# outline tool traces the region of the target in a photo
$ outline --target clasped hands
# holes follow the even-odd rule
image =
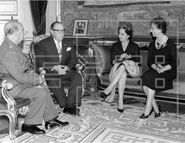
[[[68,66],[60,65],[56,65],[50,70],[53,71],[57,71],[59,75],[65,75],[66,73],[69,69],[69,67]]]
[[[162,64],[156,64],[158,65],[154,64],[152,66],[154,70],[155,70],[159,73],[164,73],[166,71],[166,67],[161,65]]]
[[[128,53],[124,53],[120,55],[119,59],[115,60],[115,63],[118,63],[123,62],[123,61],[131,58],[131,55],[126,54]]]

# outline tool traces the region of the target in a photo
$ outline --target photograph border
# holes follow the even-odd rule
[[[75,20],[73,30],[73,36],[86,36],[87,34],[88,20],[82,19],[81,20],[79,19],[77,20]],[[84,33],[76,33],[78,25],[77,27],[78,22],[79,24],[81,22],[85,23],[83,30],[82,28],[83,32]]]

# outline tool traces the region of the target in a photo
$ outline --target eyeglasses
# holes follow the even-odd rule
[[[53,29],[51,30],[56,31],[61,33],[65,31],[65,29],[60,30],[62,29]]]

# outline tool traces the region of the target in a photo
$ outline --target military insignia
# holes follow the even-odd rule
[[[14,47],[12,45],[8,45],[8,47],[12,49]]]

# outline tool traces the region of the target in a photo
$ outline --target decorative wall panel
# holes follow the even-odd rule
[[[1,0],[0,3],[0,15],[17,15],[17,0]]]
[[[4,24],[8,21],[4,20],[0,20],[0,34],[1,32],[0,37],[0,46],[4,38]]]
[[[77,1],[62,1],[61,4],[62,9],[61,16],[66,26],[66,30],[68,35],[72,35],[72,31],[74,22],[74,19],[88,19],[89,21],[87,36],[112,36],[117,34],[117,26],[119,21],[132,21],[134,28],[134,35],[148,35],[150,28],[149,24],[152,19],[158,16],[161,16],[168,21],[168,29],[167,34],[173,36],[185,36],[185,2],[181,1],[180,3],[176,2],[177,3],[170,3],[158,4],[157,1],[153,4],[149,3],[137,4],[138,3],[126,5],[122,4],[118,5],[106,5],[102,6],[90,5],[87,6],[82,4],[78,5]]]

